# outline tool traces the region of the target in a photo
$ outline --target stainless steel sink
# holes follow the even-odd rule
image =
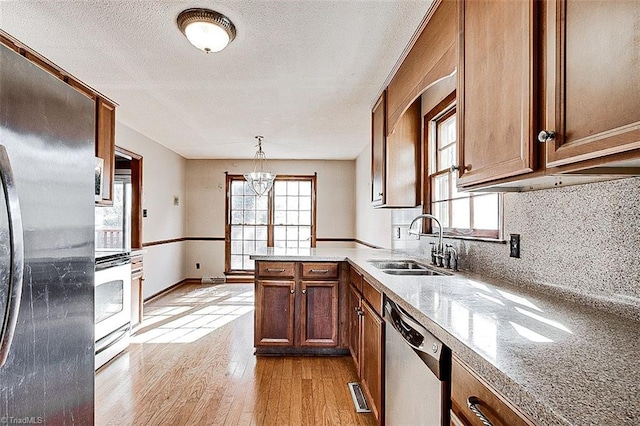
[[[449,275],[444,273],[428,269],[403,270],[399,269],[383,269],[382,272],[392,275],[423,275],[432,276]]]
[[[390,269],[413,270],[418,269],[423,270],[428,268],[414,261],[408,260],[399,260],[397,261],[369,261],[372,265],[379,269]]]
[[[434,276],[451,275],[448,273],[434,270],[413,260],[373,260],[368,262],[383,272],[391,275],[416,276],[420,275],[425,276]]]

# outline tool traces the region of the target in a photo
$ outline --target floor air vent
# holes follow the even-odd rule
[[[360,384],[356,382],[351,382],[353,383],[348,383],[349,389],[355,406],[356,412],[361,413],[370,413],[371,410],[368,405],[365,398]]]

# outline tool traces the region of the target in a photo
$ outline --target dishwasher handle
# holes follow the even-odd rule
[[[424,327],[393,301],[385,299],[384,308],[386,321],[391,325],[437,377],[438,379],[448,381],[450,360],[450,350]]]

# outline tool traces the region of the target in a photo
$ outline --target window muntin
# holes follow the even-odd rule
[[[227,208],[228,216],[226,243],[226,252],[227,260],[225,268],[226,272],[253,272],[255,262],[249,258],[251,254],[265,252],[268,247],[274,247],[279,250],[312,248],[315,244],[314,209],[315,187],[315,176],[291,176],[277,177],[272,190],[266,195],[259,197],[254,194],[242,176],[228,176]]]
[[[491,238],[499,238],[501,225],[500,214],[502,200],[500,195],[495,193],[490,194],[461,192],[457,191],[457,172],[451,170],[451,166],[457,165],[457,127],[455,106],[451,105],[428,122],[429,149],[428,170],[428,179],[431,197],[429,204],[430,212],[440,220],[445,235]]]

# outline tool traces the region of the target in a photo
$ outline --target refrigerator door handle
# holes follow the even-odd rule
[[[9,351],[17,323],[23,284],[24,250],[22,220],[18,196],[11,164],[5,146],[0,144],[0,173],[6,204],[8,219],[11,250],[11,267],[7,298],[7,308],[5,318],[0,318],[0,367],[4,365],[8,357]]]

